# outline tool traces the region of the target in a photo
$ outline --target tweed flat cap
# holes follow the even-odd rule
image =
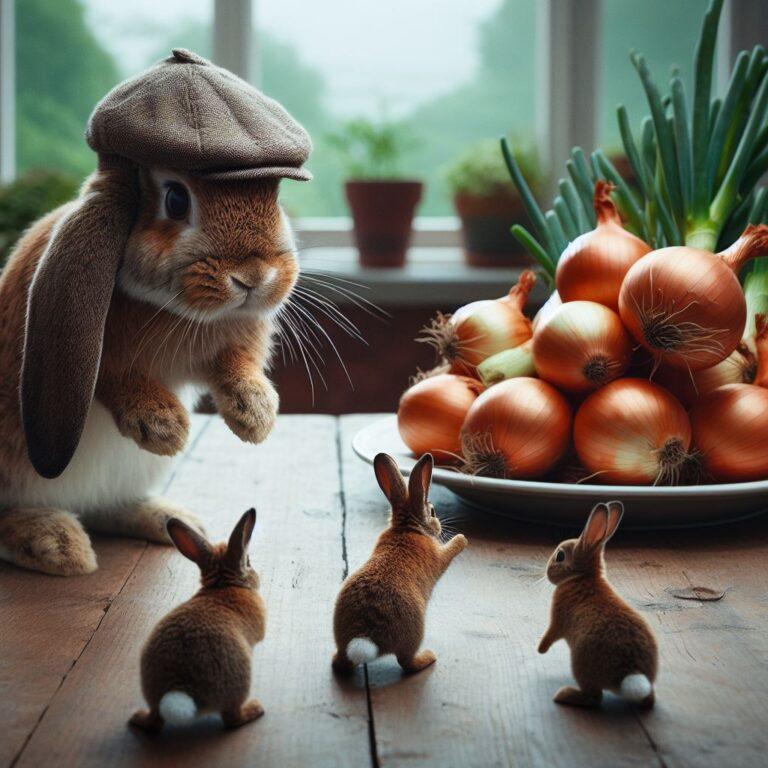
[[[301,167],[308,157],[312,147],[308,134],[279,104],[228,71],[187,50],[174,48],[171,56],[141,74],[118,85],[97,104],[88,122],[85,139],[96,153],[121,155],[143,165],[176,169],[215,179],[285,177],[300,180],[312,179],[311,173]]]

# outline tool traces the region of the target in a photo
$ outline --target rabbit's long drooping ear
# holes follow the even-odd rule
[[[426,506],[430,487],[434,463],[432,455],[428,453],[423,455],[412,469],[409,480],[409,505],[412,511],[416,514],[422,514]]]
[[[93,396],[101,357],[105,321],[124,248],[137,215],[139,189],[134,163],[117,157],[100,157],[99,169],[76,205],[57,225],[38,266],[29,290],[21,385],[21,408],[29,458],[38,473],[47,478],[56,477],[64,471],[77,447]]]
[[[226,557],[228,565],[235,569],[239,568],[241,564],[254,530],[256,519],[256,510],[252,508],[245,512],[233,530],[228,543]]]
[[[381,489],[391,504],[394,509],[405,505],[407,501],[407,489],[401,473],[396,463],[392,457],[383,453],[378,453],[374,460],[374,467],[376,478]]]
[[[202,567],[209,558],[211,553],[211,546],[201,535],[185,523],[175,518],[170,518],[166,524],[166,529],[172,541],[181,554]]]

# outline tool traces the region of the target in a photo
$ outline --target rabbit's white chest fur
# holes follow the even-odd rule
[[[54,479],[44,479],[31,470],[19,485],[0,490],[0,505],[59,508],[76,512],[111,508],[147,496],[150,492],[161,490],[161,483],[167,476],[175,459],[157,455],[142,449],[132,440],[121,435],[111,414],[101,403],[94,399],[85,424],[81,439],[71,462],[62,474]],[[188,408],[191,403],[195,392],[182,390],[176,393]]]

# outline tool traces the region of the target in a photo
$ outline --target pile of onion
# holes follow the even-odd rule
[[[572,419],[570,406],[564,396],[548,383],[528,376],[504,380],[482,393],[469,409],[462,430],[461,442],[464,461],[463,470],[472,474],[498,478],[530,479],[540,477],[553,468],[566,451],[570,442]]]
[[[768,225],[748,226],[740,238],[727,250],[719,254],[684,246],[668,247],[651,252],[638,261],[626,274],[619,296],[619,310],[624,324],[635,338],[659,360],[668,365],[693,370],[709,368],[726,359],[736,348],[743,334],[746,318],[746,303],[737,275],[747,261],[768,252]]]
[[[438,462],[447,463],[457,460],[460,449],[460,432],[467,412],[484,388],[476,379],[448,374],[438,374],[415,383],[401,397],[397,418],[399,432],[406,445],[418,456],[430,451]]]
[[[658,485],[677,484],[690,461],[692,432],[689,418],[685,409],[672,394],[660,386],[644,379],[625,378],[611,382],[588,397],[578,410],[574,424],[574,445],[581,464],[600,482],[627,485]]]
[[[531,321],[524,315],[523,310],[536,279],[533,270],[525,270],[506,296],[493,300],[476,301],[462,307],[450,316],[439,314],[417,340],[432,345],[440,358],[451,362],[452,372],[473,375],[478,364],[491,356],[522,344],[532,336]]]
[[[616,312],[603,305],[590,301],[573,301],[561,305],[541,324],[537,325],[532,342],[533,361],[539,376],[567,393],[583,393],[591,391],[623,375],[629,366],[632,355],[632,341]]]
[[[560,258],[556,272],[556,285],[558,293],[563,302],[582,300],[593,301],[617,310],[620,288],[627,272],[639,259],[652,250],[645,242],[623,228],[620,217],[610,195],[613,185],[605,181],[598,181],[595,186],[593,203],[597,221],[596,229],[581,235],[571,242]]]
[[[766,479],[768,475],[768,391],[765,387],[768,382],[768,324],[762,315],[758,321],[756,341],[758,357],[758,370],[755,384],[730,384],[714,390],[700,400],[691,412],[694,443],[700,454],[700,460],[707,475],[712,479],[722,482],[742,482]]]

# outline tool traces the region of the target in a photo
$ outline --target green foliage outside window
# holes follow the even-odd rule
[[[0,187],[0,267],[2,267],[14,244],[30,223],[49,211],[76,196],[79,183],[78,178],[60,171],[32,170],[24,174],[10,184]]]
[[[403,172],[402,159],[404,153],[413,143],[413,138],[409,134],[407,127],[393,122],[376,123],[366,119],[356,119],[347,122],[337,131],[327,136],[328,145],[338,152],[344,166],[346,179],[359,180],[385,180],[405,177],[409,175]]]

